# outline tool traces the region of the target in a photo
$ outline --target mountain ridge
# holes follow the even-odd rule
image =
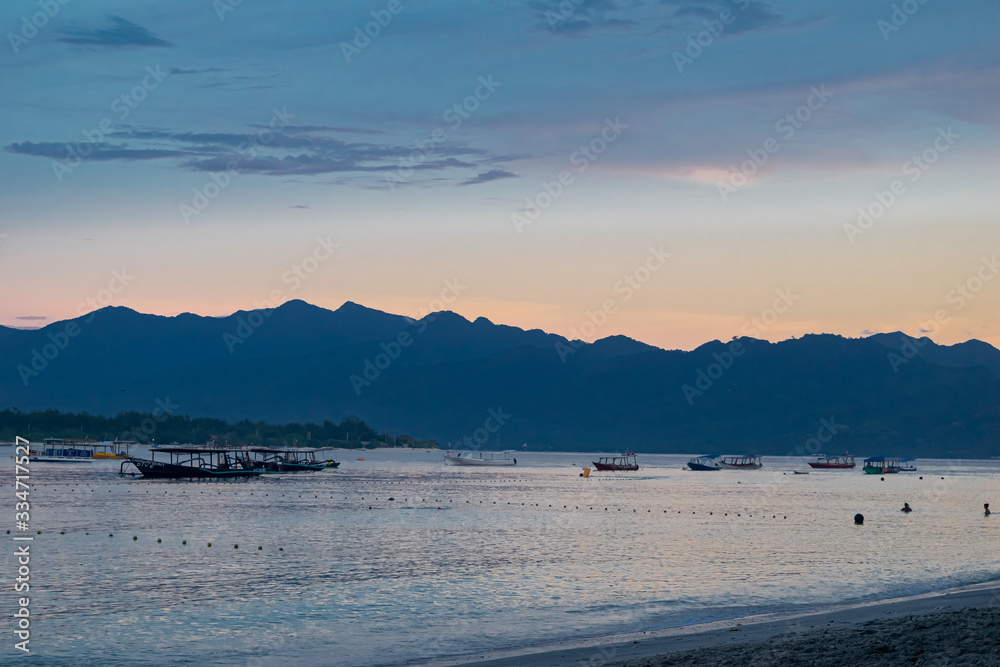
[[[416,320],[348,302],[333,311],[295,299],[271,310],[242,310],[223,317],[146,315],[124,307],[110,307],[34,330],[0,329],[0,407],[114,414],[123,411],[147,412],[166,397],[192,417],[300,422],[358,416],[380,429],[456,443],[481,426],[492,409],[512,415],[502,428],[504,442],[552,450],[634,448],[646,451],[755,450],[761,453],[808,452],[821,418],[843,425],[825,449],[900,452],[926,456],[990,456],[1000,453],[1000,350],[976,339],[948,347],[897,332],[860,338],[815,333],[774,343],[749,337],[709,341],[690,351],[667,350],[616,334],[587,344],[536,329],[526,330],[441,310]]]

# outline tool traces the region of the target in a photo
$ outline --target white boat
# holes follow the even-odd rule
[[[722,469],[760,469],[762,465],[761,457],[756,455],[746,454],[747,455],[728,456],[724,456],[719,462]]]
[[[462,452],[452,455],[444,455],[445,465],[460,466],[514,466],[517,462],[513,456],[511,451],[493,452],[467,451],[469,452]]]
[[[94,461],[94,448],[92,444],[84,444],[80,442],[66,441],[55,439],[45,440],[45,448],[41,450],[32,450],[29,460],[33,462],[72,463],[85,463]]]

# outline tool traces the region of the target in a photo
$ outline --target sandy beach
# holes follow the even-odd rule
[[[936,593],[797,616],[764,617],[569,643],[532,652],[482,655],[479,660],[435,663],[441,665],[475,665],[479,667],[564,667],[575,666],[653,667],[814,665],[818,667],[841,665],[867,665],[885,667],[897,665],[1000,665],[1000,581]]]

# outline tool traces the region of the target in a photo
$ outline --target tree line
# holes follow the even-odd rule
[[[407,435],[393,435],[377,431],[357,416],[344,417],[338,422],[270,424],[266,422],[245,420],[234,423],[212,418],[195,418],[176,414],[127,412],[111,417],[86,413],[64,413],[54,409],[26,412],[13,408],[0,411],[0,441],[9,442],[20,436],[36,443],[46,438],[89,439],[100,441],[127,440],[147,444],[202,444],[207,443],[272,447],[340,447],[344,448],[410,446],[438,447],[438,442],[417,440]]]

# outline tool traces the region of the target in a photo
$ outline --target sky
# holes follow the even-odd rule
[[[590,341],[619,333],[666,349],[691,349],[707,341],[749,335],[774,341],[821,332],[853,337],[898,330],[949,345],[975,337],[1000,347],[1000,229],[996,221],[1000,114],[1000,49],[995,34],[1000,8],[994,0],[767,0],[583,0],[291,2],[212,1],[11,0],[0,5],[0,326],[38,327],[110,304],[167,316],[190,312],[214,317],[298,298],[332,310],[347,301],[410,317],[441,310]]]

